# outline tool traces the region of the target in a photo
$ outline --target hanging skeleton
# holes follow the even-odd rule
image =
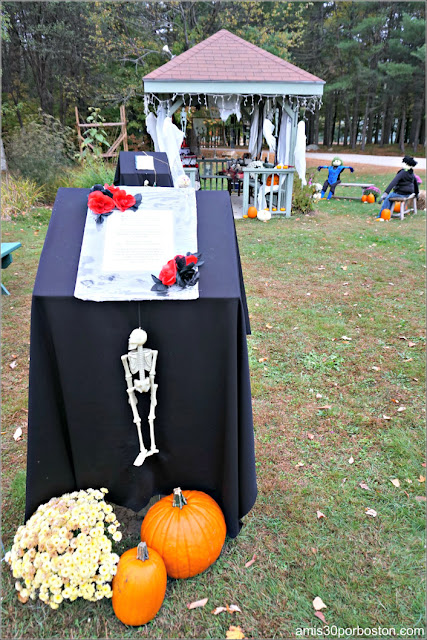
[[[130,335],[128,344],[129,352],[121,356],[124,369],[128,396],[133,415],[133,422],[136,424],[139,442],[140,451],[133,464],[141,467],[146,457],[159,452],[156,447],[154,430],[155,408],[157,404],[156,396],[158,385],[154,382],[156,371],[156,364],[158,355],[158,351],[144,348],[147,338],[146,332],[143,329],[139,328],[132,331]],[[148,418],[150,429],[150,450],[147,450],[144,444],[141,428],[141,418],[137,409],[137,400],[135,392],[143,393],[150,392],[150,408]],[[137,376],[133,380],[133,375]],[[148,371],[148,377],[145,375]]]

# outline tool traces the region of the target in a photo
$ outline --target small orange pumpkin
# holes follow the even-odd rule
[[[369,195],[368,193],[367,199],[368,203],[374,203],[375,201],[375,197],[371,192]]]
[[[388,208],[384,209],[383,210],[381,213],[381,218],[383,218],[385,220],[390,220],[391,216],[391,212],[390,209],[386,209]]]
[[[250,206],[248,209],[248,217],[251,218],[256,218],[257,216],[257,208],[253,206]]]
[[[368,200],[368,196],[366,195],[362,195],[361,200],[363,202],[367,202]]]
[[[400,213],[401,207],[401,203],[399,201],[395,201],[394,204],[394,210],[392,210],[396,213]]]
[[[203,572],[219,557],[226,537],[226,526],[224,517],[218,504],[206,493],[200,491],[175,488],[173,494],[163,498],[152,506],[147,513],[142,523],[141,530],[141,538],[145,540],[148,545],[160,553],[164,561],[168,575],[174,578],[188,578]]]
[[[141,542],[138,546],[123,553],[117,566],[117,571],[112,583],[112,604],[115,615],[122,623],[132,626],[144,625],[155,617],[162,605],[166,593],[167,577],[166,567],[159,553],[148,547],[145,542]]]
[[[274,179],[273,185],[279,185],[279,175],[275,174],[274,175],[273,177]],[[272,178],[272,177],[270,174],[267,178],[266,182],[266,186],[271,186]]]

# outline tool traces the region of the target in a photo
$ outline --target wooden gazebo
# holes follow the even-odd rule
[[[276,133],[285,122],[287,131],[286,152],[286,165],[294,165],[297,128],[300,109],[313,111],[321,102],[325,81],[223,29],[150,73],[143,78],[146,115],[152,108],[156,111],[161,107],[170,116],[180,107],[215,104],[219,109],[245,108],[252,115],[259,109],[268,109],[276,121]],[[287,170],[285,200],[290,205],[293,182],[293,170]],[[290,206],[286,206],[286,214],[290,216]],[[243,208],[248,206],[244,201]]]

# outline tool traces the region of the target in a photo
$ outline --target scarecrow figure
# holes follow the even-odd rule
[[[413,168],[417,165],[417,161],[412,156],[405,156],[402,160],[402,169],[399,170],[394,178],[390,183],[381,196],[380,201],[382,204],[380,212],[377,217],[381,218],[381,212],[385,209],[391,209],[391,204],[389,197],[398,196],[406,197],[413,194],[417,197],[419,192],[418,182],[414,173]]]
[[[336,186],[341,182],[339,176],[343,170],[348,169],[353,173],[354,169],[349,166],[344,166],[341,159],[338,157],[334,157],[332,161],[331,166],[318,166],[317,169],[319,172],[322,169],[328,169],[328,179],[324,182],[320,196],[320,199],[324,199],[328,186],[330,190],[326,200],[330,200],[334,194]]]

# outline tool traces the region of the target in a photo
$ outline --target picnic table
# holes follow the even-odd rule
[[[11,243],[1,243],[1,268],[5,269],[13,262],[12,252],[16,250],[21,247],[21,242],[13,242]],[[2,294],[11,295],[2,282],[1,287]]]

